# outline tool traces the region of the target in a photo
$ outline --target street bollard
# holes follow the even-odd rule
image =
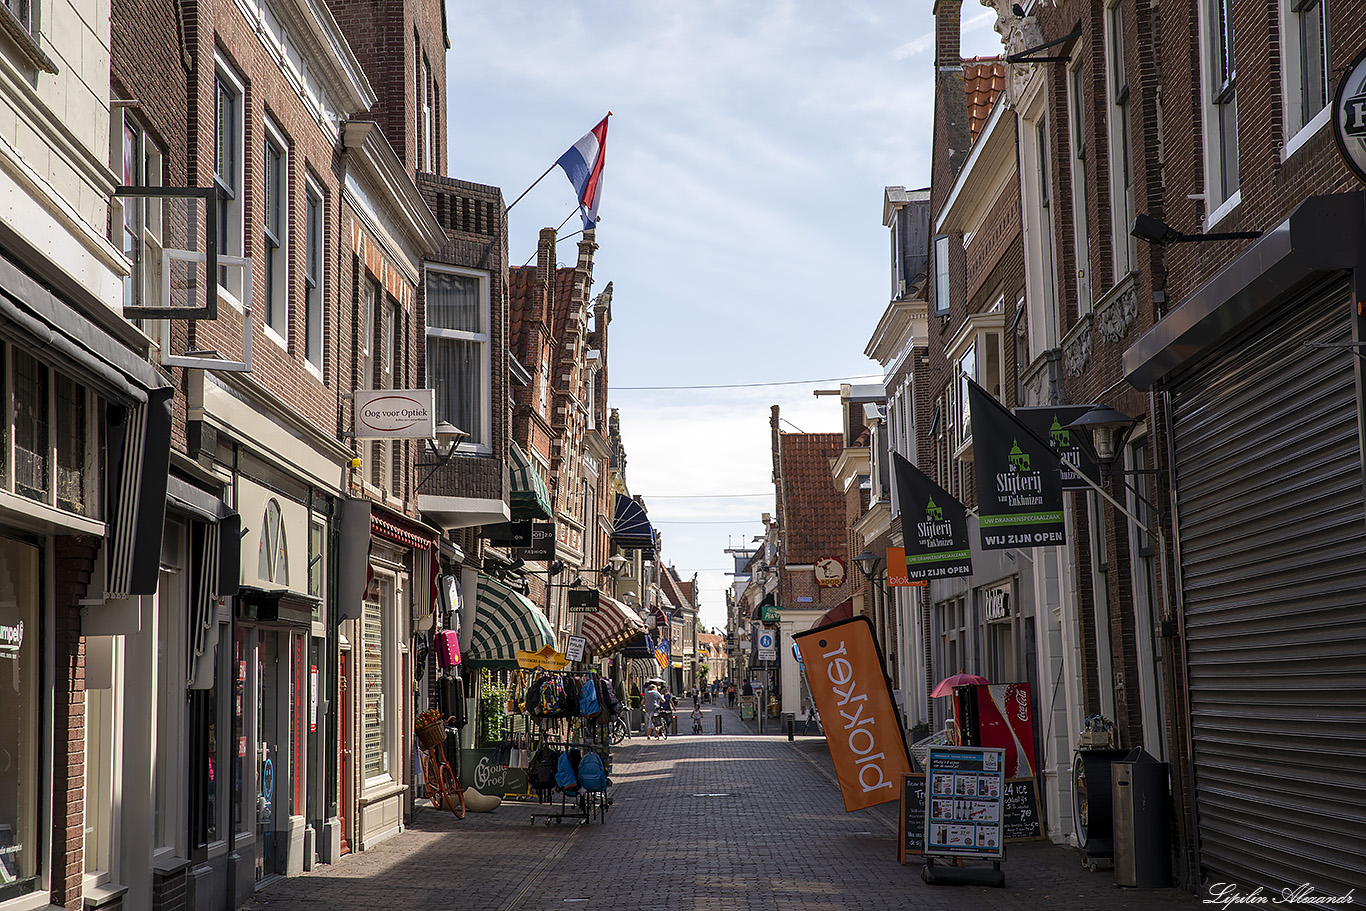
[[[722,734],[722,717],[719,713],[715,715],[715,734]]]
[[[789,742],[793,742],[795,738],[794,731],[794,716],[790,713],[786,717],[787,725],[787,738]]]

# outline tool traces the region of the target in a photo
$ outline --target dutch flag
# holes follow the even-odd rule
[[[602,180],[602,173],[605,160],[605,147],[609,114],[599,124],[586,134],[558,159],[557,165],[563,169],[576,190],[585,230],[593,229],[596,223]]]

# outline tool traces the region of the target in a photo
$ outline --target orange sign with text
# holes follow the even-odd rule
[[[927,587],[927,580],[911,581],[909,577],[905,551],[904,547],[888,547],[886,561],[888,576],[888,585],[892,587]]]
[[[900,799],[899,784],[911,768],[904,737],[880,653],[873,636],[871,622],[865,617],[859,616],[794,636],[827,741],[847,812]]]

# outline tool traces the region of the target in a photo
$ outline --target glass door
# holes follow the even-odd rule
[[[285,809],[277,785],[282,757],[279,750],[279,693],[280,658],[279,633],[260,629],[258,635],[257,724],[257,832],[256,877],[258,881],[279,871],[282,866],[277,843],[277,832],[286,821],[281,811]]]

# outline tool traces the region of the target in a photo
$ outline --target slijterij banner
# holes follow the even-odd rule
[[[847,812],[900,799],[900,782],[912,769],[903,733],[880,651],[873,637],[871,622],[863,615],[795,635],[794,639],[825,734]]]
[[[909,582],[972,575],[973,571],[965,507],[901,455],[893,453],[893,463],[896,474],[898,502],[907,574]]]
[[[1056,406],[1020,407],[1013,409],[1014,415],[1038,436],[1048,440],[1054,451],[1081,469],[1094,485],[1099,485],[1101,480],[1099,466],[1090,432],[1084,430],[1070,429],[1068,425],[1091,410],[1094,405],[1060,405]],[[1064,465],[1061,476],[1062,488],[1066,490],[1091,490],[1092,484]]]
[[[974,381],[967,380],[978,511],[980,545],[983,550],[1005,549],[1063,544],[1066,540],[1062,497],[1061,462],[1048,441],[1038,436]]]

